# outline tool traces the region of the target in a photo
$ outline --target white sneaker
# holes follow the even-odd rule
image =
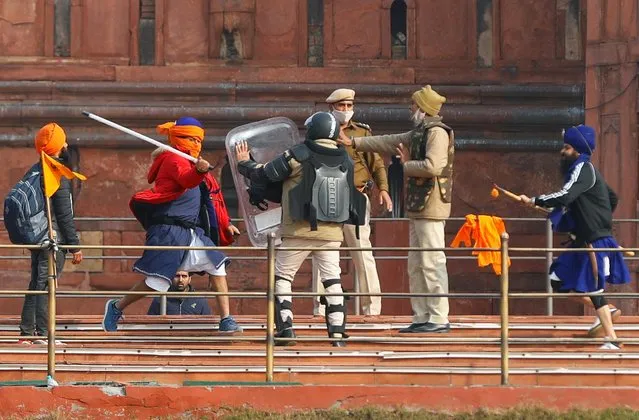
[[[588,336],[592,337],[596,337],[601,331],[603,327],[598,316],[595,320],[588,332]],[[621,314],[621,310],[611,305],[609,305],[610,312],[613,322],[619,319]]]
[[[48,340],[44,339],[33,340],[33,344],[40,345],[48,345]],[[66,345],[67,344],[59,340],[55,340],[55,345],[62,346]]]
[[[621,350],[621,346],[615,343],[611,342],[606,342],[600,347],[598,348],[601,350],[606,350],[619,351]]]

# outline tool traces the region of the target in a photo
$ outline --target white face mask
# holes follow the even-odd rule
[[[411,115],[411,120],[415,126],[418,126],[424,119],[426,115],[426,114],[419,109],[418,108],[412,116]]]
[[[343,111],[333,110],[332,113],[334,117],[335,117],[339,124],[344,124],[351,120],[353,116],[354,112],[355,111]]]

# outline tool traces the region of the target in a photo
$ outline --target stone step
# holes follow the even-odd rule
[[[388,367],[426,367],[430,366],[471,367],[500,367],[500,352],[494,351],[367,351],[339,349],[300,350],[275,350],[275,364],[301,366],[365,366]],[[107,361],[112,365],[125,366],[176,366],[191,367],[214,366],[262,366],[265,362],[265,351],[260,349],[242,350],[223,349],[211,350],[173,350],[106,348],[68,348],[64,347],[56,351],[56,363],[63,365],[98,365]],[[639,368],[639,353],[601,351],[594,347],[582,352],[526,352],[514,351],[509,354],[510,366],[514,368],[544,368],[555,367],[578,368]],[[47,355],[45,346],[34,346],[27,348],[0,348],[1,366],[46,363]]]
[[[310,384],[351,384],[362,383],[381,384],[487,385],[500,383],[500,326],[498,317],[467,316],[451,318],[452,330],[450,334],[399,334],[397,329],[410,324],[410,317],[349,317],[349,338],[347,348],[334,348],[327,342],[323,318],[303,316],[296,319],[297,345],[275,348],[275,381]],[[246,330],[243,334],[225,335],[217,332],[217,319],[213,317],[130,317],[122,325],[121,331],[107,334],[101,330],[100,317],[60,317],[57,336],[67,344],[56,347],[56,379],[65,383],[102,381],[131,382],[142,381],[164,384],[180,384],[186,381],[262,381],[265,377],[265,318],[260,316],[237,317]],[[511,339],[509,360],[511,383],[515,385],[582,385],[633,386],[639,384],[639,343],[626,342],[622,351],[614,352],[598,350],[600,343],[584,342],[592,317],[511,317],[509,334]],[[0,375],[7,380],[38,380],[46,374],[47,348],[41,345],[17,345],[17,317],[0,317]],[[616,324],[620,336],[626,339],[639,339],[638,317],[622,317]]]
[[[123,323],[141,323],[146,325],[161,324],[183,325],[204,324],[219,321],[219,316],[163,316],[127,315]],[[527,316],[509,316],[510,325],[527,324],[535,324],[554,325],[571,324],[588,325],[594,320],[594,316],[552,316],[531,315]],[[348,315],[348,322],[359,325],[378,324],[397,324],[408,325],[412,321],[410,316],[402,316],[386,315],[376,316]],[[450,322],[460,324],[499,324],[501,317],[493,315],[464,315],[450,317]],[[98,324],[102,321],[102,316],[94,315],[57,315],[57,325]],[[235,317],[238,322],[249,324],[266,324],[266,319],[264,315],[241,315]],[[295,323],[302,325],[306,323],[319,324],[324,323],[324,316],[295,315]],[[0,325],[20,325],[20,315],[0,315]],[[639,324],[639,316],[622,316],[619,323]]]

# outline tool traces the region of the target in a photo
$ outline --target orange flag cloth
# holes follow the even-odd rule
[[[452,247],[458,247],[462,244],[468,247],[472,246],[475,248],[500,248],[501,242],[501,234],[505,232],[505,226],[503,220],[497,216],[475,215],[466,215],[466,222],[460,229],[450,245]],[[497,275],[501,275],[501,251],[473,251],[472,255],[478,255],[478,266],[483,267],[491,265],[494,271]],[[511,262],[509,257],[508,264],[510,267]]]
[[[45,196],[50,198],[59,188],[62,175],[69,179],[77,178],[81,180],[86,180],[86,176],[72,171],[64,165],[45,153],[44,151],[41,151],[41,156],[43,172],[44,192]]]

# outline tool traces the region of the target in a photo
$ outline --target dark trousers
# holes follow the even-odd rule
[[[21,335],[33,335],[46,336],[48,331],[48,295],[25,295],[24,303],[21,316],[20,331]],[[48,250],[31,250],[31,279],[27,290],[43,291],[48,290]],[[65,260],[65,255],[63,251],[57,251],[56,258],[57,274],[59,279],[63,269]]]

